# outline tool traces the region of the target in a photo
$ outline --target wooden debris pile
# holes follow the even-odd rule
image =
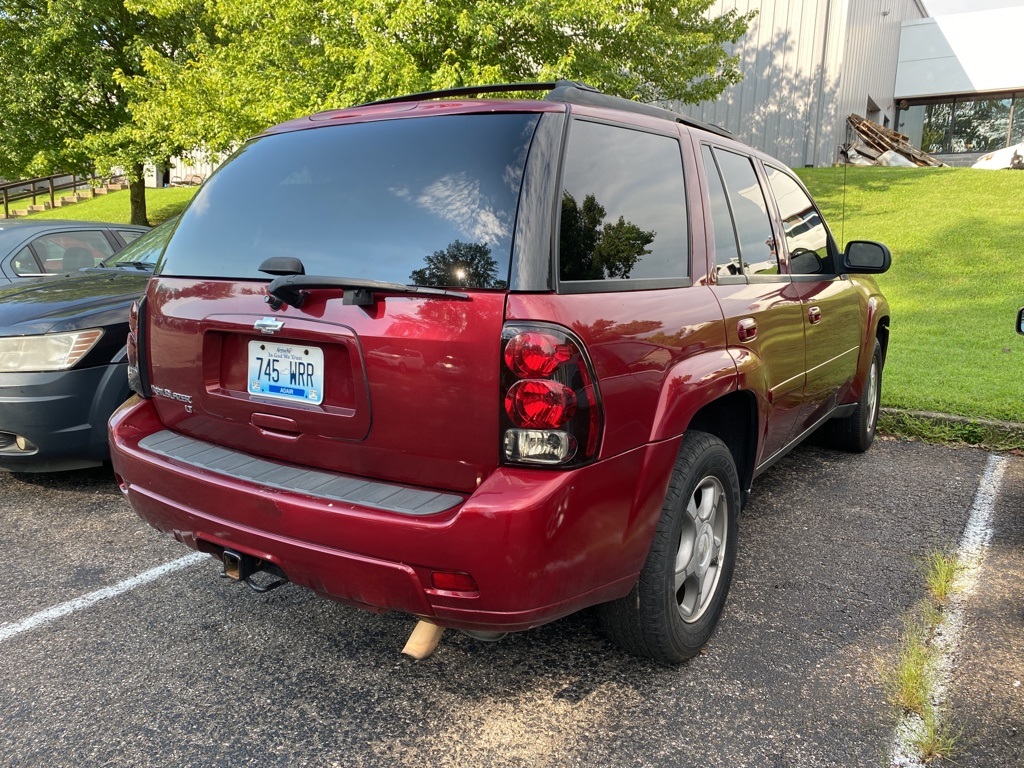
[[[926,167],[936,167],[945,165],[940,160],[910,145],[909,137],[852,113],[847,120],[855,133],[854,141],[840,147],[841,158],[847,163],[859,165],[890,165]]]

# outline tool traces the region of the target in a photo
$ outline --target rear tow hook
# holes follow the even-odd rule
[[[244,583],[256,593],[266,593],[290,582],[288,578],[278,566],[260,559],[234,551],[225,549],[221,556],[223,569],[221,577]],[[251,577],[260,572],[266,572],[278,578],[266,584],[254,582]]]

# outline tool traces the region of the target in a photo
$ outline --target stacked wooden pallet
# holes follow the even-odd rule
[[[853,146],[845,148],[847,152],[851,149],[874,162],[885,153],[890,151],[900,155],[915,165],[935,167],[944,165],[940,160],[910,145],[909,137],[852,113],[847,120],[853,129],[858,140]]]

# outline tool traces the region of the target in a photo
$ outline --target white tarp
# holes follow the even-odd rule
[[[984,155],[972,167],[983,169],[1017,169],[1024,170],[1024,142]]]

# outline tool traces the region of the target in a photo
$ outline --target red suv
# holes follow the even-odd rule
[[[873,440],[889,323],[889,307],[870,276],[889,268],[889,251],[863,240],[840,252],[803,184],[783,166],[716,128],[665,110],[601,94],[582,84],[561,82],[420,94],[292,120],[250,141],[212,176],[181,217],[131,323],[129,376],[137,394],[109,422],[114,466],[129,503],[153,526],[223,560],[227,574],[243,580],[262,570],[360,608],[401,611],[482,637],[536,626],[595,605],[610,636],[626,650],[671,664],[692,656],[707,641],[721,613],[735,563],[739,514],[752,480],[813,431],[821,429],[837,447],[863,452]],[[544,100],[492,100],[469,97],[526,88],[549,91]]]

